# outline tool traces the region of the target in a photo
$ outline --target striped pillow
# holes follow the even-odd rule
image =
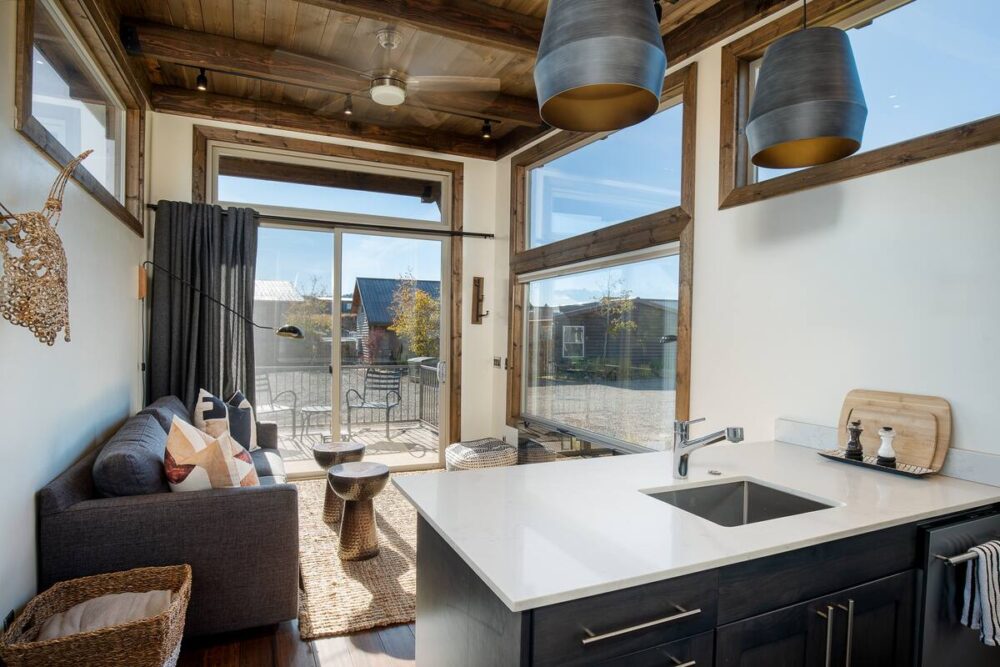
[[[164,466],[168,483],[172,491],[180,492],[259,485],[259,480],[252,460],[248,452],[227,432],[214,437],[175,417],[167,438]]]

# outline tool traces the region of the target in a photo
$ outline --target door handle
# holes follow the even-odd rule
[[[846,652],[845,667],[850,667],[852,650],[855,601],[849,598],[847,607],[839,603],[837,607],[847,612],[848,618],[848,622],[846,636]]]
[[[697,663],[695,660],[683,661],[677,658],[672,655],[668,654],[667,656],[672,663],[673,663],[673,667],[696,667]]]
[[[822,618],[826,619],[826,635],[825,658],[825,667],[832,667],[832,652],[833,630],[833,617],[835,609],[834,605],[827,605],[825,613],[821,611],[815,612]]]

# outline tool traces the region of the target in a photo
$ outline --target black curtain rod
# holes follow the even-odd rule
[[[446,230],[413,229],[409,227],[371,224],[367,223],[348,223],[336,222],[328,225],[334,227],[371,230],[376,231],[388,231],[403,232],[416,235],[439,236],[486,239],[491,240],[495,239],[495,234]],[[305,218],[270,215],[263,215],[257,212],[257,217],[266,219],[271,221],[298,224],[304,224],[318,226],[327,226],[327,221]],[[147,208],[154,211],[158,208],[156,204],[147,204]]]

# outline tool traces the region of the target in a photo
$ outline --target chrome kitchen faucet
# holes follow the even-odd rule
[[[675,479],[686,479],[688,475],[688,460],[691,453],[698,449],[725,440],[735,443],[742,442],[744,433],[742,427],[729,427],[724,430],[697,438],[689,441],[689,425],[705,421],[703,418],[686,421],[674,421],[673,467],[673,475]]]

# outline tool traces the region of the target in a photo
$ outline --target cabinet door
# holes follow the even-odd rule
[[[911,570],[852,588],[720,627],[717,632],[716,664],[721,667],[820,667],[848,665],[852,667],[909,667],[913,660],[915,571]]]
[[[850,589],[836,596],[839,614],[838,620],[846,617],[849,626],[840,625],[845,629],[844,642],[845,649],[850,646],[849,662],[834,664],[848,664],[852,667],[891,667],[912,665],[916,623],[915,607],[916,571],[912,570]],[[846,637],[848,629],[851,635],[849,646]],[[849,615],[853,606],[853,619]]]
[[[822,599],[794,605],[719,627],[716,634],[716,666],[721,667],[808,667],[843,664],[842,644],[837,641],[836,630],[837,612],[833,600]],[[831,657],[827,661],[827,651]]]

